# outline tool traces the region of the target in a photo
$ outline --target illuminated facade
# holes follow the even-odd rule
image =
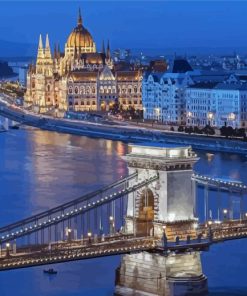
[[[46,37],[45,47],[40,36],[38,48],[37,60],[35,65],[30,65],[27,77],[27,90],[25,96],[25,105],[30,108],[39,113],[44,113],[50,111],[55,111],[62,114],[67,110],[76,111],[108,111],[117,101],[124,110],[130,107],[140,111],[142,107],[141,95],[142,91],[142,72],[139,70],[116,70],[111,55],[109,41],[106,50],[103,42],[101,51],[97,52],[95,43],[90,33],[83,25],[81,14],[79,10],[78,22],[76,26],[69,36],[65,45],[64,53],[61,53],[57,45],[52,55],[48,35]]]
[[[202,126],[209,125],[220,128],[225,125],[235,128],[246,128],[247,124],[247,83],[239,81],[233,74],[230,78],[221,83],[198,83],[186,89],[186,103],[187,125],[192,126]]]

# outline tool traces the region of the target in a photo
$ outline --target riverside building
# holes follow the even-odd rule
[[[163,72],[159,72],[147,73],[142,83],[143,87],[142,92],[143,109],[144,119],[158,121],[167,124],[178,124],[178,125],[186,123],[186,116],[185,109],[186,105],[185,98],[185,90],[187,86],[193,83],[193,81],[190,76],[192,73],[192,69],[186,60],[176,59],[171,67],[171,71]]]
[[[225,125],[235,128],[247,128],[247,83],[239,80],[238,76],[231,75],[229,78],[222,82],[199,82],[191,86],[186,89],[186,104],[187,126],[202,126],[209,125],[220,128]]]
[[[62,115],[66,110],[77,111],[107,111],[111,109],[117,100],[123,109],[133,108],[140,111],[142,107],[141,93],[142,71],[129,66],[122,69],[114,64],[111,54],[109,42],[106,48],[103,42],[101,51],[97,51],[95,43],[91,34],[84,26],[80,11],[79,12],[77,25],[70,34],[64,48],[64,53],[60,51],[59,46],[55,46],[54,52],[52,54],[48,34],[46,38],[45,46],[43,46],[43,41],[40,35],[36,64],[29,66],[27,77],[27,90],[25,96],[25,106],[31,108],[38,113],[44,113],[52,110]]]

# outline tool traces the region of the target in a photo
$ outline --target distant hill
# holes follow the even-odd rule
[[[35,56],[36,54],[37,49],[37,45],[31,44],[27,44],[23,43],[13,42],[2,40],[0,40],[0,57],[4,57],[29,56]]]
[[[17,75],[13,70],[11,67],[9,67],[7,62],[1,62],[0,60],[0,78],[5,77],[11,77]]]

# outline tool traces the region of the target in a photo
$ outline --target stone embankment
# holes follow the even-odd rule
[[[103,123],[94,123],[90,122],[65,119],[57,119],[52,117],[36,115],[32,113],[25,112],[20,109],[14,108],[1,104],[0,107],[0,115],[24,125],[36,127],[45,130],[91,137],[98,138],[102,138],[126,142],[140,143],[144,142],[167,143],[193,146],[192,149],[203,150],[210,152],[227,152],[247,155],[247,143],[240,140],[233,140],[220,137],[210,136],[190,135],[182,133],[164,131],[141,127],[133,126],[128,124],[115,122]]]

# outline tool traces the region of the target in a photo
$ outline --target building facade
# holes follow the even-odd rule
[[[65,44],[64,53],[61,52],[59,46],[55,46],[54,52],[51,51],[48,35],[46,37],[45,47],[43,45],[42,38],[40,35],[36,65],[30,65],[27,76],[27,90],[25,96],[25,105],[33,108],[33,110],[39,113],[43,113],[54,110],[62,114],[67,110],[76,111],[107,111],[111,109],[116,102],[124,109],[133,108],[136,110],[142,110],[142,103],[141,99],[142,89],[142,71],[138,69],[122,69],[116,66],[112,60],[109,42],[106,49],[103,42],[101,51],[97,52],[95,43],[90,33],[83,25],[81,14],[79,11],[77,25],[69,36]]]
[[[192,126],[202,126],[209,125],[220,128],[225,125],[235,128],[247,128],[247,83],[239,81],[239,80],[231,74],[231,77],[223,82],[217,83],[218,82],[210,83],[198,83],[191,86],[186,90],[186,103],[187,125]]]
[[[142,95],[143,105],[144,119],[158,121],[167,124],[178,124],[178,125],[186,123],[186,116],[185,109],[186,105],[185,98],[185,90],[187,86],[193,83],[191,79],[189,74],[192,69],[187,65],[185,61],[181,60],[177,60],[174,64],[171,72],[159,73],[148,73],[143,81],[143,86]]]

